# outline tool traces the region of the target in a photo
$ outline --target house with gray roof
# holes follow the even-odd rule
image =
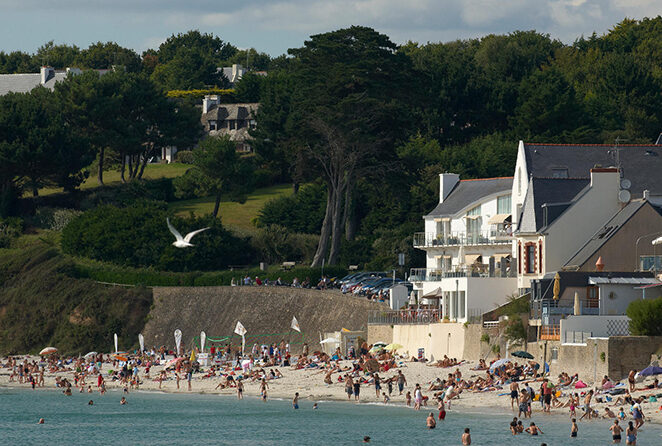
[[[410,272],[410,279],[421,304],[440,309],[440,316],[451,321],[463,323],[506,302],[508,296],[516,291],[516,280],[514,270],[510,267],[512,235],[511,218],[511,200],[512,178],[496,178],[461,180],[458,174],[444,173],[440,175],[439,202],[429,214],[423,216],[425,231],[414,234],[414,247],[426,251],[426,268],[413,268]]]
[[[210,135],[215,135],[219,136],[228,135],[232,141],[237,142],[237,151],[243,153],[249,153],[253,151],[250,142],[249,130],[256,127],[255,114],[259,107],[259,103],[253,103],[221,104],[219,96],[213,95],[208,95],[203,99],[201,121],[206,132]]]
[[[520,141],[512,191],[512,219],[515,238],[513,245],[513,256],[516,260],[520,293],[528,291],[532,279],[538,279],[548,272],[559,270],[578,261],[579,257],[572,260],[573,256],[606,224],[625,208],[624,212],[635,208],[626,206],[633,200],[643,199],[654,206],[662,205],[662,184],[659,180],[662,169],[662,145],[573,145],[531,144]],[[632,269],[637,263],[636,259],[631,258]],[[618,218],[625,218],[625,212]]]
[[[56,83],[64,80],[70,75],[76,75],[82,72],[79,68],[66,68],[66,70],[56,70],[52,67],[46,66],[42,66],[39,73],[0,74],[0,96],[5,95],[11,92],[16,93],[27,93],[38,86],[42,86],[53,91]],[[104,74],[110,70],[95,70],[101,74]]]

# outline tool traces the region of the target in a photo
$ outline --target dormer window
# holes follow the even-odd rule
[[[552,177],[555,178],[568,178],[568,169],[566,168],[553,168],[552,171]]]

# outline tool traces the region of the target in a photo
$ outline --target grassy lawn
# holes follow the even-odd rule
[[[241,231],[252,231],[255,229],[251,221],[257,216],[258,212],[268,200],[293,193],[291,185],[278,185],[265,188],[257,189],[250,195],[245,203],[241,204],[234,202],[222,201],[220,207],[221,218],[224,225],[228,226]],[[173,202],[169,206],[176,214],[187,215],[191,212],[197,215],[209,214],[213,211],[214,203],[214,197],[203,198]]]
[[[188,164],[174,163],[168,164],[148,164],[142,177],[146,179],[171,178],[181,176],[192,166]],[[119,184],[121,179],[119,170],[109,170],[104,172],[104,183],[107,185]],[[97,175],[97,171],[91,171],[89,176],[80,188],[83,189],[89,189],[98,187]],[[39,190],[40,195],[48,195],[54,193],[61,192],[61,189],[47,188]]]

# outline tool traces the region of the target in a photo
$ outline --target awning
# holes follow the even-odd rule
[[[465,218],[469,220],[475,220],[482,217],[480,216],[482,215],[466,215]]]
[[[505,223],[505,222],[510,220],[511,216],[511,214],[497,214],[493,216],[488,220],[488,224],[500,224]]]
[[[436,260],[443,258],[450,258],[453,256],[449,255],[435,255],[434,258]]]
[[[657,287],[662,286],[662,283],[653,283],[651,284],[650,284],[638,287],[634,287],[634,289],[645,289]]]
[[[499,258],[510,257],[511,255],[510,251],[509,253],[497,253],[492,255],[492,257]]]
[[[422,298],[430,299],[431,298],[441,298],[443,297],[443,293],[441,287],[438,287],[438,288],[422,296]]]
[[[656,284],[660,283],[656,278],[650,277],[602,277],[589,277],[588,283],[591,285],[610,284],[626,284],[637,285],[652,284]]]
[[[482,255],[480,254],[465,254],[465,264],[469,264],[470,265],[475,263],[479,260],[482,260]]]
[[[448,217],[442,217],[440,218],[434,218],[434,221],[437,222],[444,222],[452,220]]]

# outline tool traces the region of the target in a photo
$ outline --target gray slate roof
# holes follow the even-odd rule
[[[443,202],[437,205],[426,217],[451,217],[473,203],[477,203],[485,197],[500,193],[510,193],[512,190],[513,177],[504,177],[502,178],[479,179],[473,180],[460,180]]]
[[[630,202],[618,212],[583,245],[563,266],[576,266],[581,267],[610,239],[642,208],[647,205],[652,206],[648,201],[642,200],[634,200]],[[653,207],[658,213],[662,213],[661,209],[654,206]]]
[[[589,285],[589,279],[594,278],[603,277],[612,279],[621,278],[629,278],[640,279],[644,284],[650,278],[654,277],[653,272],[613,272],[577,271],[558,271],[560,278],[560,291],[559,295],[563,295],[567,287],[584,287]],[[551,272],[544,275],[543,279],[535,280],[533,282],[540,282],[542,299],[553,299],[553,285],[555,276],[558,272]]]
[[[518,230],[524,233],[535,233],[548,226],[569,207],[575,197],[589,185],[590,179],[533,178],[531,178],[523,206],[522,213]]]
[[[26,73],[24,74],[4,74],[0,75],[0,96],[5,95],[11,92],[20,93],[25,93],[30,91],[41,84],[41,73]],[[44,86],[52,90],[57,82],[64,80],[68,74],[63,70],[62,72],[55,72],[46,82]]]
[[[590,169],[598,164],[603,167],[616,166],[616,151],[613,145],[561,145],[524,143],[524,149],[528,171],[527,177],[540,178],[550,178],[554,176],[554,169],[567,168],[569,178],[590,178]],[[625,145],[619,147],[618,151],[623,177],[630,180],[632,185],[630,190],[635,198],[641,198],[643,190],[648,190],[655,195],[662,194],[662,181],[660,181],[660,172],[662,172],[662,145]]]
[[[214,105],[207,113],[202,115],[202,121],[205,123],[210,120],[222,121],[227,120],[247,120],[252,118],[252,117],[259,107],[259,103],[238,103],[236,104],[224,104]]]

